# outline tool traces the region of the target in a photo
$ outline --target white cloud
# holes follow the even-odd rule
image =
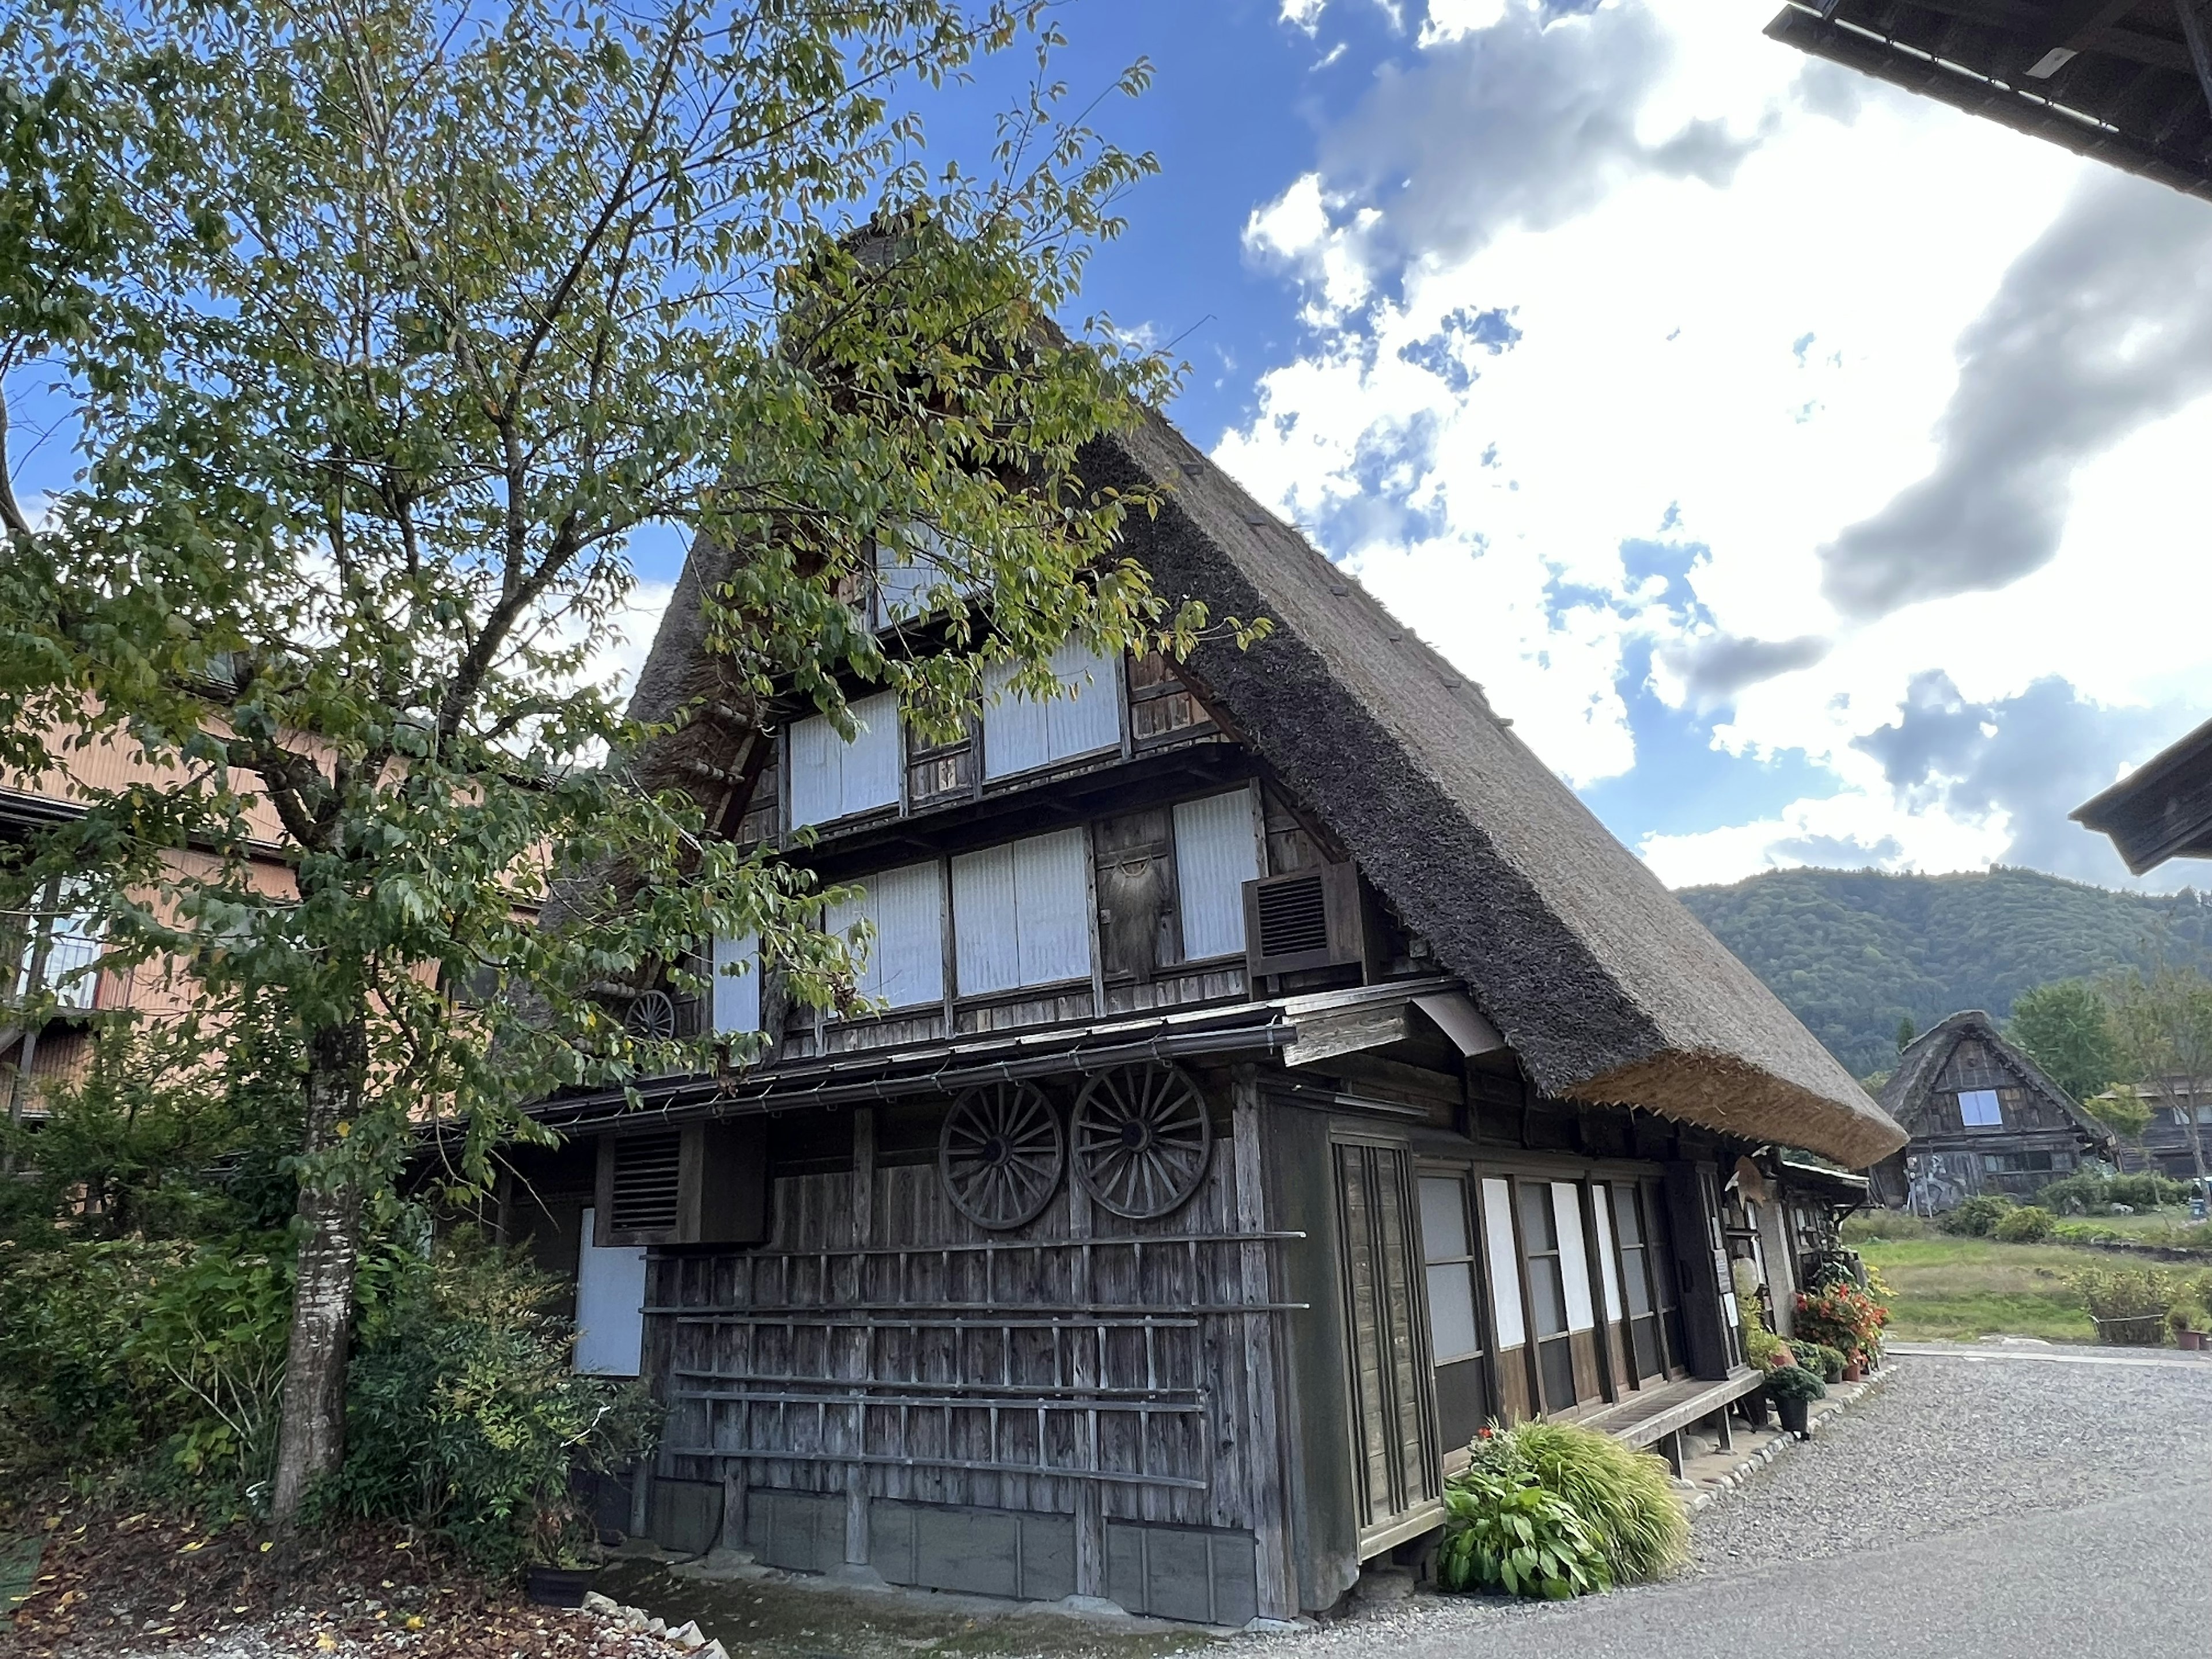
[[[1732,708],[1717,741],[1747,757],[1801,750],[1838,776],[1839,793],[1643,845],[1666,879],[1723,879],[1777,861],[1968,867],[2046,844],[2050,804],[1962,787],[1905,799],[1859,742],[1898,720],[1917,677],[1942,668],[1960,697],[2022,725],[2066,710],[2073,740],[2142,757],[2204,703],[2212,642],[2200,625],[2212,592],[2194,486],[2212,429],[2212,402],[2171,398],[2111,448],[2076,446],[2060,459],[2072,501],[2050,562],[1993,591],[1921,599],[1870,623],[1842,617],[1824,591],[1820,550],[1942,464],[1941,422],[1960,386],[1959,344],[1991,307],[2015,261],[2065,212],[2079,184],[2139,191],[2051,146],[1805,58],[1760,37],[1773,0],[1629,0],[1544,24],[1525,0],[1432,9],[1419,50],[1321,145],[1321,161],[1252,218],[1247,246],[1303,285],[1312,341],[1259,383],[1255,418],[1217,444],[1221,465],[1298,519],[1490,693],[1549,763],[1577,786],[1628,772],[1636,757],[1618,680],[1651,647],[1660,695]],[[1671,544],[1672,576],[1632,573],[1621,544],[1639,539]],[[1468,319],[1513,331],[1510,349],[1477,349]]]

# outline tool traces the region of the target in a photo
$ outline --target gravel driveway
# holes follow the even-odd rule
[[[1311,1633],[1239,1646],[1241,1659],[1459,1659],[1470,1653],[1659,1659],[1749,1650],[1773,1659],[1859,1651],[1900,1656],[2129,1656],[2205,1652],[2212,1603],[2212,1361],[2087,1350],[1925,1347],[1893,1360],[1899,1374],[1884,1389],[1698,1517],[1691,1570],[1671,1583],[1553,1607],[1420,1596]]]

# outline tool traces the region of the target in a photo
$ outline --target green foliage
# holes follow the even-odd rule
[[[80,1080],[48,1085],[44,1121],[12,1135],[0,1124],[0,1143],[14,1152],[25,1176],[0,1185],[0,1234],[33,1244],[66,1239],[203,1236],[278,1225],[293,1207],[292,1182],[273,1166],[297,1134],[297,1079],[287,1074],[271,1078],[257,1065],[252,1030],[212,1043],[197,1019],[118,1021],[94,1031],[88,1065]]]
[[[1770,1397],[1776,1400],[1793,1399],[1810,1401],[1826,1397],[1827,1389],[1822,1374],[1808,1366],[1793,1364],[1772,1370],[1767,1376],[1765,1386]]]
[[[1540,1485],[1531,1471],[1471,1468],[1447,1481],[1445,1531],[1438,1558],[1438,1584],[1449,1592],[1477,1590],[1557,1600],[1612,1588],[1605,1553],[1571,1503]]]
[[[2086,1103],[2121,1080],[2121,1057],[2111,1012],[2105,998],[2093,984],[2078,978],[2054,981],[2029,988],[2014,1000],[2005,1034],[2055,1082],[2077,1102]]]
[[[2152,1120],[2153,1109],[2133,1084],[2116,1084],[2103,1092],[2081,1099],[2082,1107],[2094,1117],[2126,1140],[2137,1143]]]
[[[2037,1193],[2035,1203],[2057,1215],[2076,1211],[2091,1215],[2107,1211],[2114,1205],[2124,1204],[2136,1210],[2149,1210],[2186,1203],[2191,1192],[2191,1183],[2149,1173],[2112,1176],[2080,1174],[2051,1183]]]
[[[2050,1237],[2056,1224],[2051,1212],[2039,1206],[2028,1206],[2012,1210],[2000,1218],[1992,1230],[1992,1236],[2000,1242],[2012,1243],[2039,1243]]]
[[[1786,1363],[1784,1357],[1790,1352],[1782,1340],[1765,1329],[1763,1324],[1753,1322],[1743,1327],[1743,1337],[1747,1358],[1751,1364],[1761,1369],[1771,1369],[1778,1364]]]
[[[638,1384],[580,1376],[570,1368],[573,1329],[544,1310],[561,1285],[466,1234],[441,1243],[432,1256],[399,1264],[377,1310],[364,1322],[362,1343],[349,1370],[349,1443],[345,1464],[317,1498],[327,1513],[409,1522],[441,1531],[485,1571],[507,1571],[529,1560],[574,1562],[593,1542],[569,1489],[574,1469],[612,1470],[631,1462],[652,1444],[658,1413]]]
[[[265,1473],[285,1353],[291,1267],[282,1237],[242,1237],[198,1244],[129,1240],[67,1243],[34,1253],[0,1244],[0,1419],[4,1468],[22,1474],[56,1466],[84,1474],[100,1465],[166,1463],[169,1474],[198,1490],[246,1488]]]
[[[1937,1224],[1944,1231],[1960,1236],[1988,1237],[1994,1233],[1997,1226],[2017,1206],[2012,1199],[2002,1194],[1984,1194],[1972,1196],[1936,1218]]]
[[[2103,1321],[2163,1316],[2182,1292],[2182,1285],[2173,1274],[2155,1267],[2084,1268],[2073,1274],[2073,1284],[2092,1318]]]
[[[1847,1362],[1846,1356],[1839,1350],[1827,1345],[1802,1340],[1792,1340],[1789,1346],[1798,1366],[1810,1370],[1827,1382],[1841,1382]]]
[[[2212,905],[2194,892],[2163,896],[2112,891],[2020,868],[1929,877],[1807,868],[1764,872],[1729,886],[1686,888],[1678,896],[1855,1074],[1862,1076],[1893,1065],[1898,1026],[1909,1018],[1921,1030],[1961,1009],[1983,1008],[2002,1018],[2031,988],[2063,979],[2095,979],[2131,967],[2148,968],[2161,951],[2174,962],[2212,966]]]
[[[1793,1327],[1804,1340],[1838,1349],[1849,1361],[1866,1362],[1880,1358],[1883,1331],[1888,1316],[1884,1297],[1844,1280],[1797,1294]]]
[[[427,1112],[453,1124],[455,1182],[481,1190],[501,1139],[538,1134],[522,1109],[550,1093],[750,1060],[759,1038],[647,1040],[609,1010],[610,985],[707,989],[684,964],[708,939],[747,935],[800,1005],[854,1006],[856,940],[822,931],[823,893],[805,869],[705,833],[728,802],[661,743],[727,758],[799,702],[849,726],[848,695],[888,690],[919,730],[940,732],[977,702],[988,670],[1040,694],[1062,641],[1187,653],[1204,632],[1259,629],[1155,594],[1121,534],[1158,496],[1091,485],[1077,458],[1170,391],[1170,367],[1096,320],[1066,335],[1089,252],[1120,231],[1118,198],[1155,169],[1072,117],[1045,61],[1060,43],[1048,8],[1011,0],[879,0],[744,9],[734,22],[672,3],[620,8],[379,0],[346,9],[198,5],[194,0],[27,0],[0,14],[0,369],[50,382],[85,464],[34,525],[0,499],[0,754],[36,774],[88,747],[128,743],[147,767],[0,868],[0,909],[66,874],[102,919],[109,964],[188,963],[181,990],[212,1023],[255,1030],[304,1085],[297,1146],[303,1279],[350,1255],[354,1218],[386,1195]],[[715,667],[648,722],[629,720],[600,663],[623,635],[639,536],[685,539],[702,553],[703,644]],[[1040,59],[982,173],[928,166],[911,100],[1011,48]],[[878,549],[932,568],[921,609],[942,653],[886,648],[871,612]],[[302,1365],[338,1363],[347,1285],[299,1297]],[[309,1446],[337,1443],[337,1424],[288,1425],[277,1504],[289,1516]],[[257,880],[269,813],[282,825],[288,882]]]
[[[1611,1577],[1615,1583],[1644,1582],[1668,1576],[1687,1559],[1688,1524],[1681,1504],[1674,1495],[1665,1463],[1651,1453],[1633,1449],[1613,1437],[1572,1424],[1536,1419],[1516,1426],[1507,1436],[1514,1455],[1524,1460],[1545,1487],[1565,1499],[1590,1529],[1604,1553]]]

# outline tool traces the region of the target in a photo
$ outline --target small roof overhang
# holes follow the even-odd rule
[[[2130,870],[2139,876],[2174,857],[2212,857],[2212,721],[2207,721],[2069,815],[2091,830],[2107,835]]]
[[[2212,58],[2205,36],[2212,28],[2212,9],[2196,0],[1793,0],[1765,27],[1768,37],[2179,190],[2212,200]]]

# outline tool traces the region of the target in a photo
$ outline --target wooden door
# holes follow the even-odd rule
[[[1425,1299],[1411,1159],[1401,1148],[1340,1143],[1334,1147],[1352,1438],[1354,1494],[1363,1541],[1441,1496],[1442,1470],[1429,1378],[1430,1354],[1424,1318]]]

